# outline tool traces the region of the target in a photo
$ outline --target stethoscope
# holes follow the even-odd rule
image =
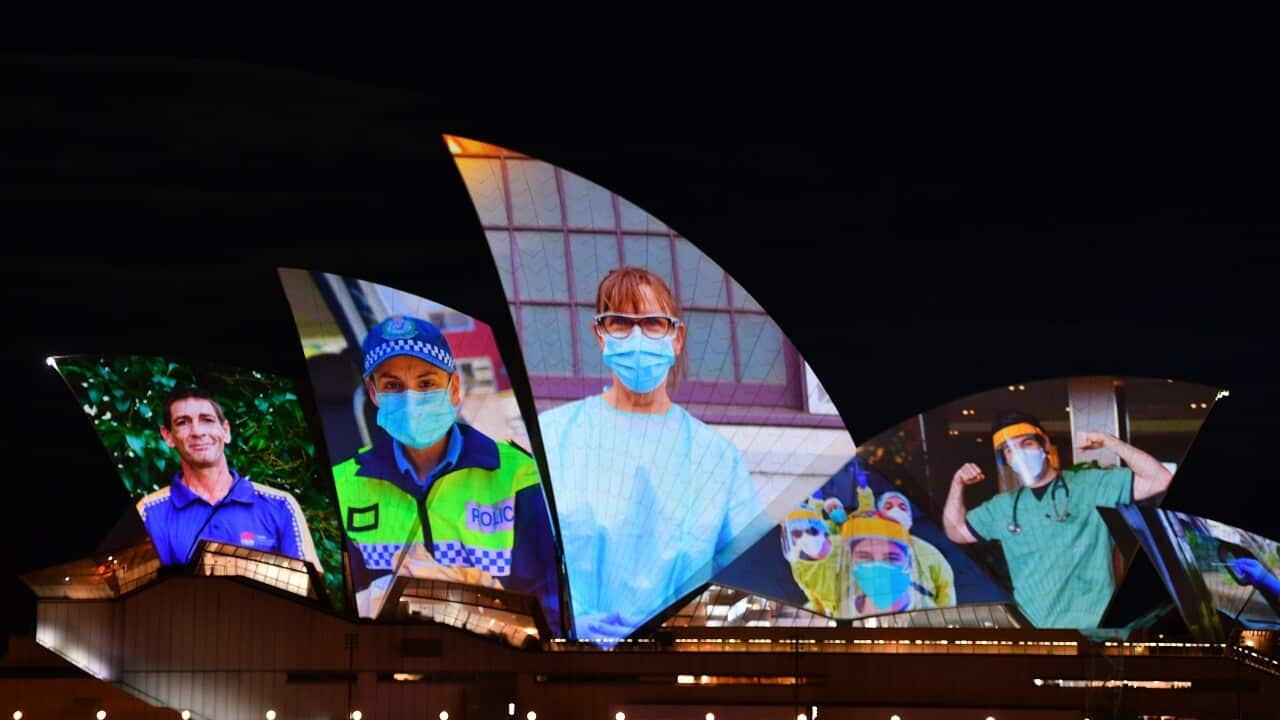
[[[1047,513],[1045,517],[1060,523],[1065,521],[1071,517],[1069,509],[1070,501],[1070,492],[1069,487],[1059,473],[1052,484],[1049,492],[1054,512],[1053,516]],[[1016,492],[1013,506],[1011,522],[1008,527],[1008,531],[1012,534],[1021,534],[1022,528],[1017,519],[1019,501],[1026,486],[1020,486]],[[1060,489],[1065,495],[1065,505],[1063,510],[1059,510],[1056,495]]]

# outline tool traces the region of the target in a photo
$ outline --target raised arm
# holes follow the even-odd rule
[[[1136,502],[1164,492],[1170,484],[1173,474],[1151,455],[1130,445],[1110,434],[1099,432],[1078,432],[1076,445],[1083,450],[1091,450],[1104,448],[1116,453],[1134,475],[1133,500]]]
[[[951,541],[964,544],[978,542],[978,540],[968,528],[967,515],[963,497],[964,487],[981,481],[985,475],[975,463],[966,463],[954,474],[944,509],[943,517],[945,534]]]

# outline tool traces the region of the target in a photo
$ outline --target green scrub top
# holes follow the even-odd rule
[[[1112,507],[1133,502],[1133,473],[1126,467],[1107,469],[1064,470],[1061,474],[1070,494],[1050,485],[1039,500],[1030,488],[1022,492],[1016,516],[1022,532],[1010,532],[1017,489],[1005,492],[968,511],[966,520],[981,539],[1000,541],[1007,562],[1016,601],[1021,612],[1038,628],[1096,628],[1114,591],[1112,539],[1106,525],[1096,507]],[[1070,516],[1061,522],[1055,520],[1054,496],[1059,511],[1069,510]]]

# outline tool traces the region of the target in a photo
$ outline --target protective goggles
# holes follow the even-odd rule
[[[639,325],[643,334],[650,339],[660,339],[669,335],[681,325],[681,320],[666,314],[653,314],[645,315],[622,313],[602,313],[594,316],[595,323],[600,326],[605,333],[616,339],[624,339],[631,335],[633,327]]]

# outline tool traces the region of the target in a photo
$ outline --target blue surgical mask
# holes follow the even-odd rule
[[[907,569],[897,564],[879,561],[854,564],[853,575],[861,592],[869,598],[880,610],[888,610],[909,589],[911,579]]]
[[[625,387],[635,393],[649,393],[664,382],[670,368],[675,363],[675,352],[671,335],[655,340],[644,336],[639,326],[634,326],[629,336],[623,339],[606,336],[603,359]]]
[[[1012,458],[1009,463],[1011,467],[1025,486],[1031,486],[1038,480],[1044,468],[1046,460],[1046,452],[1041,448],[1029,449],[1018,448],[1013,450]]]
[[[456,421],[456,410],[451,403],[448,389],[424,391],[407,391],[396,393],[377,393],[378,405],[377,423],[392,437],[407,446],[416,449],[423,449],[438,442]]]

